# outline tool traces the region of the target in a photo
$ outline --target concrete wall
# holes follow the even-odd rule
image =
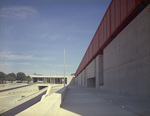
[[[119,93],[129,95],[150,96],[150,90],[149,92],[150,84],[150,9],[150,5],[149,5],[121,32],[104,50],[102,55],[98,55],[75,79],[77,85],[83,86],[94,87],[111,91],[117,93]]]
[[[87,87],[87,75],[86,77],[87,71],[85,67],[84,72],[84,86]]]
[[[85,71],[86,69],[85,77],[86,75],[87,81],[87,87],[95,87],[95,73],[96,69],[95,65],[96,63],[94,59],[86,68]]]
[[[77,85],[81,86],[81,80],[82,82],[81,77],[81,72],[76,79],[76,81]]]
[[[80,86],[84,86],[93,87],[95,86],[95,80],[94,82],[95,77],[96,65],[96,60],[94,60],[79,74],[76,78],[76,84]]]
[[[86,68],[85,71],[86,69],[85,75],[88,79],[89,78],[95,77],[95,63],[96,63],[94,59]]]
[[[98,55],[95,60],[96,60],[96,88],[99,89],[99,87],[103,85],[103,55]]]
[[[81,86],[92,87],[96,87],[98,90],[101,84],[102,86],[103,80],[103,55],[99,55],[83,70],[76,78],[76,84]]]
[[[150,5],[142,11],[122,32],[104,49],[104,63],[103,61],[104,67],[104,89],[106,89],[113,92],[125,94],[134,95],[150,96],[150,90],[149,92],[150,84],[150,9]]]

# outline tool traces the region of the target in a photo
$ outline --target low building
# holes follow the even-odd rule
[[[57,84],[64,84],[64,76],[53,76],[39,75],[31,75],[29,76],[33,79],[33,83],[44,83]],[[73,76],[66,76],[65,79],[65,84],[71,83],[69,82],[72,80]]]

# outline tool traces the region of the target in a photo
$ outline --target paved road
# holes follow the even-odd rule
[[[1,116],[13,116],[17,114],[31,106],[40,101],[42,96],[47,92],[43,92],[43,93],[32,99],[22,104],[15,107],[10,110],[7,111],[1,114],[0,115]],[[2,100],[6,102],[2,102],[4,103],[0,105],[3,107],[4,110],[5,105],[7,108],[9,103],[9,106],[15,104],[15,102],[14,104],[15,100],[18,100],[22,94],[21,95],[17,95],[5,96],[1,97],[1,101]],[[54,93],[55,92],[64,86],[58,85],[60,86],[53,87],[51,90],[50,94]]]
[[[7,91],[20,88],[28,86],[31,86],[29,85],[23,85],[25,86],[21,86],[12,88],[1,90],[0,91],[1,92]]]
[[[4,113],[0,114],[0,116],[13,116],[24,110],[33,105],[41,100],[42,95],[43,95],[47,92],[43,92],[43,93],[32,99],[16,107],[15,107],[12,109]]]

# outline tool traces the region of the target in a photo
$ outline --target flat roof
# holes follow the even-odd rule
[[[50,76],[46,75],[30,75],[31,78],[64,78],[64,76],[57,76],[56,75],[52,76],[48,75]],[[71,76],[65,76],[66,77],[73,77]]]

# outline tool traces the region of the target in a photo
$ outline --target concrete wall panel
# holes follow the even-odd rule
[[[84,70],[83,70],[81,74],[82,80],[82,86],[85,86],[85,82],[83,81],[85,81]]]
[[[95,60],[96,60],[96,87],[98,90],[100,86],[103,85],[103,55],[98,55]]]
[[[150,86],[150,55],[146,57],[144,57],[142,58],[137,61],[138,62],[137,65],[137,84],[138,82],[137,87],[137,91],[138,95],[142,96],[140,95],[147,96],[145,95],[150,96],[150,88],[149,90]]]
[[[82,81],[81,77],[82,78],[81,72],[78,77],[78,85],[81,86],[82,82]]]
[[[131,22],[120,34],[120,37],[115,38],[118,39],[115,41],[119,41],[120,45],[118,46],[120,51],[119,54],[119,62],[120,60],[119,64],[123,65],[123,64],[131,62],[134,60],[136,60],[137,56],[136,49],[137,51],[137,44],[136,46],[137,40],[136,28],[138,28],[137,25],[137,21],[133,21],[135,22]]]
[[[121,82],[120,80],[121,89],[121,93],[129,95],[136,95],[137,93],[137,62],[135,61],[136,62],[131,62],[121,66],[120,69],[120,74]]]
[[[95,59],[86,67],[85,71],[86,69],[86,77],[89,78],[95,77]]]
[[[76,85],[80,85],[81,87],[81,72],[75,79],[75,83]]]
[[[120,72],[119,74],[120,70],[117,66],[117,68],[115,68],[111,70],[105,71],[104,74],[104,83],[105,89],[109,90],[110,89],[110,91],[117,93],[120,93]],[[109,88],[111,87],[111,89]]]
[[[110,45],[109,43],[109,48],[105,48],[107,49],[103,51],[105,52],[104,55],[104,60],[103,58],[104,62],[110,61],[108,62],[110,63],[105,63],[104,66],[104,70],[108,70],[113,68],[119,66],[119,49],[120,51],[119,45],[119,41],[115,39],[114,39],[112,43]],[[108,49],[110,48],[116,48],[114,49]]]
[[[100,83],[100,55],[98,55],[95,60],[96,60],[96,88],[99,89]],[[101,63],[101,65],[102,65],[102,64]]]
[[[85,68],[84,71],[84,85],[87,86],[87,68]]]

